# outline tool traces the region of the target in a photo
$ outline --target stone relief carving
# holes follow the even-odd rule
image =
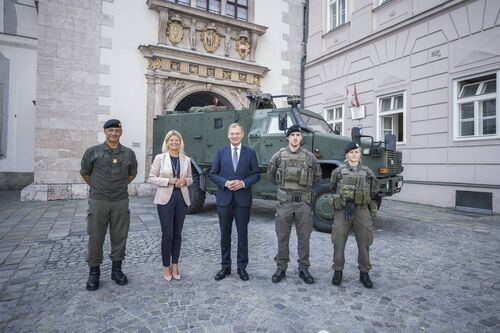
[[[183,38],[183,30],[184,28],[181,22],[181,20],[178,14],[176,14],[171,17],[171,19],[168,24],[167,29],[167,35],[169,39],[172,43],[174,45],[178,44]]]
[[[233,88],[229,90],[232,96],[238,101],[239,105],[238,107],[240,108],[245,107],[247,106],[246,91],[246,90],[239,88]]]
[[[236,48],[237,51],[241,58],[241,59],[245,59],[249,53],[250,53],[252,44],[251,44],[248,31],[241,31],[235,44]]]
[[[196,19],[193,18],[191,21],[191,26],[189,27],[190,31],[189,33],[190,39],[190,46],[192,50],[195,50],[196,48]]]
[[[171,100],[178,92],[186,87],[186,82],[181,80],[175,79],[169,79],[165,81],[163,93],[164,93],[164,99],[163,108],[166,112],[170,110],[166,110],[167,106]]]
[[[207,52],[211,53],[215,52],[218,48],[220,44],[221,39],[221,35],[217,32],[214,22],[213,24],[208,25],[201,33],[200,37],[204,47]]]

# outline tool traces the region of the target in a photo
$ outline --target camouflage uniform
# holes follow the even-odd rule
[[[334,224],[332,230],[332,242],[334,245],[334,260],[333,269],[336,271],[342,271],[345,263],[344,251],[350,229],[353,228],[358,246],[358,267],[360,272],[367,273],[371,268],[369,253],[369,248],[373,241],[373,231],[372,218],[376,213],[377,206],[375,201],[371,201],[378,191],[378,185],[377,180],[373,172],[367,167],[359,164],[353,168],[347,163],[332,171],[330,182],[331,189],[334,194]],[[344,213],[345,204],[346,200],[353,200],[355,204],[354,217],[352,220],[347,220]]]
[[[303,147],[299,148],[296,152],[292,152],[288,146],[274,154],[270,161],[267,173],[271,182],[278,186],[278,190],[277,194],[278,202],[276,208],[275,228],[278,241],[278,252],[274,259],[280,269],[286,271],[289,260],[289,241],[292,225],[295,219],[296,230],[298,241],[298,265],[299,271],[307,270],[310,265],[309,258],[309,241],[312,230],[312,214],[311,205],[313,201],[312,185],[320,181],[322,173],[320,166],[313,154]]]

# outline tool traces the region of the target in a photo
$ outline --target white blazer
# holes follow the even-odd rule
[[[157,186],[156,194],[154,199],[154,203],[163,205],[169,202],[174,188],[174,185],[168,183],[169,179],[173,177],[173,171],[170,156],[168,152],[160,154],[158,154],[155,158],[149,173],[148,182]],[[186,186],[180,187],[186,205],[190,205],[190,200],[187,186],[190,186],[193,182],[190,158],[184,154],[179,154],[180,172],[180,178],[186,178]]]

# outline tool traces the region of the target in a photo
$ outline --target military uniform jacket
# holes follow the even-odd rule
[[[91,176],[90,189],[90,198],[98,200],[113,201],[123,200],[128,198],[128,190],[129,176],[135,177],[137,173],[137,161],[134,151],[120,144],[116,149],[111,149],[105,141],[104,143],[88,148],[85,152],[81,162],[81,167],[80,174],[83,176]]]
[[[277,181],[277,172],[280,168],[284,154],[293,155],[301,154],[302,153],[306,155],[305,159],[307,168],[312,169],[313,177],[312,184],[317,184],[322,178],[322,173],[321,168],[315,156],[309,151],[305,147],[300,147],[296,152],[292,152],[288,146],[281,149],[273,155],[269,163],[267,173],[271,182],[276,185],[283,190],[287,191],[289,190],[280,186]],[[313,190],[310,186],[307,190],[309,192]],[[307,189],[304,187],[303,191]]]
[[[378,182],[376,177],[371,169],[365,166],[360,163],[354,167],[350,166],[348,162],[344,163],[344,164],[332,171],[330,181],[330,188],[333,193],[338,193],[340,189],[339,186],[344,173],[354,177],[364,177],[364,183],[369,187],[369,191],[372,198],[378,193]]]

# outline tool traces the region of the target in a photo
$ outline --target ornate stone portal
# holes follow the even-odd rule
[[[151,133],[147,139],[146,170],[151,164],[153,116],[174,110],[183,99],[192,94],[202,92],[210,92],[223,98],[235,108],[247,107],[246,94],[260,92],[260,82],[269,69],[253,62],[259,36],[265,33],[267,28],[256,24],[204,11],[199,9],[159,0],[147,0],[149,8],[158,12],[159,28],[157,45],[140,45],[139,49],[147,60],[147,133]]]

